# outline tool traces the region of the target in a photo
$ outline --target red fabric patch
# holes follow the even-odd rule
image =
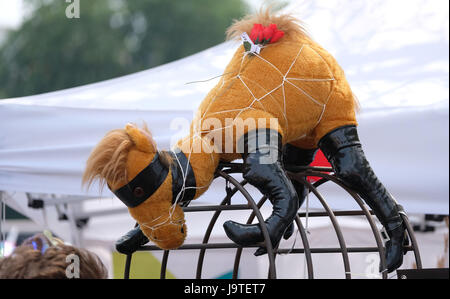
[[[316,155],[315,159],[314,160],[310,165],[310,166],[321,167],[331,167],[331,165],[321,150],[319,150]],[[309,176],[307,179],[310,183],[313,183],[321,179],[320,177]],[[330,172],[325,172],[328,173]]]

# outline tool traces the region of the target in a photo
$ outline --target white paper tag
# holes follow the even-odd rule
[[[261,46],[259,45],[255,45],[246,32],[245,32],[241,34],[241,39],[243,42],[244,43],[249,43],[251,47],[250,48],[248,51],[249,52],[257,54],[260,54],[261,48]]]

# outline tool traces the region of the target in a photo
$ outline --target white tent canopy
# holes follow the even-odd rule
[[[124,127],[127,122],[141,123],[145,121],[152,132],[160,148],[169,148],[171,139],[175,140],[177,135],[181,138],[179,124],[188,126],[196,107],[213,84],[212,83],[184,84],[194,78],[208,78],[223,72],[223,66],[236,45],[224,44],[188,58],[143,72],[104,82],[52,93],[22,98],[1,101],[2,132],[9,134],[1,140],[1,175],[0,190],[7,190],[78,195],[87,195],[86,191],[82,190],[80,178],[87,157],[95,144],[110,130]],[[94,188],[90,191],[90,195],[99,195],[99,191]],[[226,56],[218,66],[219,56]]]
[[[448,8],[448,2],[436,4],[422,0],[408,1],[376,1],[356,3],[349,0],[333,2],[322,0],[291,4],[287,9],[296,14],[305,22],[312,36],[335,56],[344,69],[362,108],[358,117],[360,134],[367,155],[375,171],[391,192],[409,213],[425,213],[448,214],[448,156],[449,126],[448,85]],[[128,122],[147,123],[160,148],[169,148],[171,143],[186,133],[187,125],[198,105],[218,79],[210,79],[221,75],[237,45],[231,41],[192,56],[152,69],[116,79],[51,93],[0,101],[0,190],[6,191],[13,202],[17,193],[27,192],[87,196],[99,196],[99,190],[94,187],[88,192],[81,187],[81,177],[86,160],[94,145],[111,129],[122,128]],[[203,196],[205,201],[217,202],[222,196],[222,190],[213,188]],[[351,204],[332,193],[327,197],[333,200],[335,208],[346,208]],[[103,191],[103,196],[112,196],[108,191]],[[193,81],[205,81],[188,84]]]

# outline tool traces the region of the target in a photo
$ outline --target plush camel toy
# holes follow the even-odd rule
[[[277,245],[283,236],[288,239],[292,233],[292,223],[308,191],[301,183],[288,180],[282,165],[307,166],[313,161],[317,148],[321,149],[333,167],[336,174],[347,186],[357,191],[374,212],[385,228],[390,238],[386,245],[387,270],[392,272],[402,264],[404,245],[407,241],[401,208],[377,178],[366,159],[357,134],[355,112],[357,104],[343,71],[334,58],[307,35],[297,20],[288,15],[277,15],[265,11],[236,22],[228,29],[229,39],[241,38],[243,43],[236,51],[219,82],[209,93],[201,104],[192,123],[189,135],[178,142],[173,151],[159,151],[148,129],[129,124],[125,128],[109,132],[94,149],[88,161],[83,180],[89,184],[98,179],[109,187],[129,208],[129,212],[139,225],[120,240],[117,247],[122,253],[131,253],[149,239],[162,249],[175,249],[183,244],[187,230],[181,205],[198,197],[207,190],[212,181],[219,161],[244,160],[244,178],[268,197],[273,205],[273,213],[265,221],[273,246]],[[224,225],[227,236],[241,246],[261,244],[264,240],[259,224],[244,225],[228,220]],[[266,254],[266,248],[260,246],[255,255]]]

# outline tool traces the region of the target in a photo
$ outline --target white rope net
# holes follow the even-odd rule
[[[234,125],[232,124],[218,128],[205,130],[201,129],[201,123],[209,117],[231,112],[235,114],[232,123],[241,116],[243,112],[253,109],[261,109],[267,112],[266,106],[271,105],[276,105],[280,109],[285,125],[286,131],[289,129],[287,105],[288,101],[294,101],[295,98],[287,98],[286,86],[290,86],[303,98],[305,98],[318,107],[321,111],[312,130],[319,124],[322,119],[326,106],[333,91],[331,88],[326,99],[317,99],[306,90],[300,87],[296,82],[330,82],[336,80],[324,59],[313,48],[306,44],[297,44],[299,48],[297,53],[288,67],[287,71],[283,72],[275,65],[263,57],[263,55],[244,51],[237,71],[224,73],[218,83],[219,87],[215,95],[199,118],[193,124],[193,129],[189,139],[184,142],[189,142],[189,151],[187,157],[187,164],[183,168],[177,157],[177,163],[182,171],[183,183],[181,190],[177,195],[166,219],[161,216],[149,223],[141,223],[141,225],[153,231],[163,226],[170,225],[182,226],[185,220],[174,219],[174,212],[183,192],[189,189],[201,189],[208,188],[211,182],[203,186],[190,187],[186,187],[186,183],[187,175],[183,169],[187,169],[190,164],[194,144],[193,140],[198,139],[203,143],[207,142],[201,137],[216,130],[224,131]],[[296,63],[301,61],[302,55],[306,49],[314,51],[317,56],[321,58],[328,69],[328,75],[324,78],[314,78],[294,77],[291,73]],[[248,92],[250,97],[247,102],[251,103],[244,108],[229,109],[211,112],[210,109],[236,81],[241,84]],[[280,78],[280,83],[269,90],[253,79],[249,78],[244,74],[245,68],[250,63],[257,63],[256,59],[273,70]],[[282,98],[281,103],[272,93],[281,91]],[[257,86],[261,90],[252,90],[249,85]],[[306,137],[307,133],[297,138],[300,139]],[[197,82],[205,82],[217,78],[217,77],[211,79]],[[263,94],[257,97],[256,95],[261,93],[262,90]],[[262,48],[270,47],[274,45],[268,45]],[[255,61],[247,61],[252,58]],[[167,235],[167,240],[171,237]],[[159,238],[158,241],[164,241]],[[225,79],[229,74],[229,78]]]

